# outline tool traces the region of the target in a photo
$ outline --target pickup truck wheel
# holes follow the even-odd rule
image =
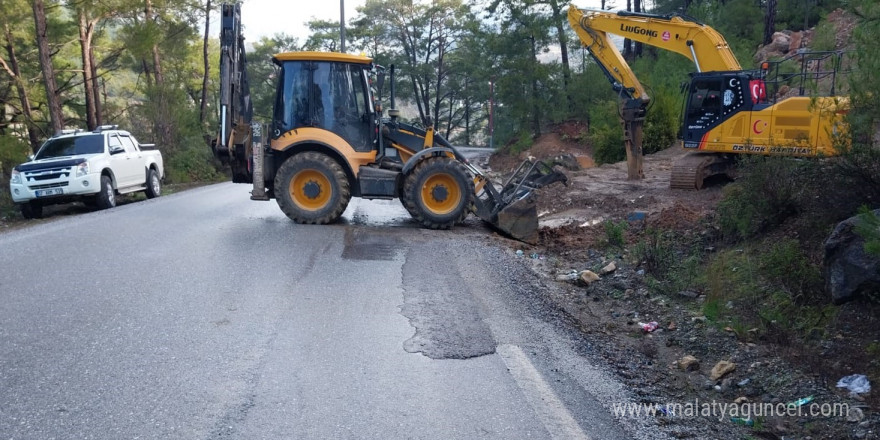
[[[326,224],[336,221],[345,210],[351,198],[349,182],[341,166],[327,155],[315,152],[303,152],[288,158],[277,171],[274,183],[274,192],[278,205],[285,214],[297,223],[314,224]]]
[[[22,215],[25,219],[37,219],[42,218],[42,205],[36,202],[31,201],[20,205],[20,208]]]
[[[158,175],[156,171],[151,168],[147,173],[146,190],[146,197],[150,199],[160,196],[161,192],[161,182]]]
[[[97,194],[96,199],[98,209],[108,209],[116,206],[116,196],[115,191],[112,186],[112,182],[109,176],[101,176],[101,191]]]

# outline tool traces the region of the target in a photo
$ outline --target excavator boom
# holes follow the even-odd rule
[[[688,21],[676,15],[661,15],[621,11],[615,12],[587,9],[580,9],[572,5],[569,9],[568,15],[569,23],[578,35],[583,44],[597,61],[616,88],[621,88],[623,93],[630,98],[648,100],[645,90],[616,46],[611,39],[612,34],[619,35],[632,40],[681,54],[694,62],[697,71],[725,71],[742,70],[740,65],[723,36],[709,26],[693,21]]]

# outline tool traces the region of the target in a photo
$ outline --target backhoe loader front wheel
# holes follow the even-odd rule
[[[466,169],[459,161],[446,157],[430,157],[419,163],[405,178],[403,188],[403,204],[413,217],[425,226],[432,229],[448,229],[465,219],[474,200],[474,185]]]
[[[327,155],[314,152],[307,152],[297,154],[287,159],[277,171],[274,186],[277,203],[286,215],[297,223],[312,224],[326,224],[336,221],[346,209],[351,197],[349,183],[341,166]]]

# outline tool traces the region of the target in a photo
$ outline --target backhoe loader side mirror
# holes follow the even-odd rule
[[[376,82],[378,94],[381,95],[382,92],[384,87],[385,77],[385,72],[383,71],[384,72],[379,72],[377,75],[377,80]]]

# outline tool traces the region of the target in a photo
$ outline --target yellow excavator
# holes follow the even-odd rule
[[[351,198],[380,199],[399,198],[408,212],[423,226],[434,229],[447,229],[464,220],[471,212],[505,234],[526,242],[536,243],[538,225],[533,190],[554,182],[566,182],[565,176],[541,162],[527,160],[504,182],[498,186],[440,135],[435,133],[430,121],[424,129],[402,122],[395,107],[394,65],[390,67],[390,107],[387,118],[382,115],[380,100],[386,73],[368,57],[326,52],[296,52],[275,54],[277,84],[273,117],[269,126],[253,123],[241,22],[240,4],[222,4],[221,11],[220,102],[220,124],[218,136],[212,144],[213,154],[232,169],[233,182],[252,184],[251,200],[275,200],[283,212],[296,223],[323,224],[335,222],[344,212]]]
[[[583,44],[604,72],[621,98],[621,113],[630,179],[642,178],[641,146],[642,129],[650,98],[611,38],[615,35],[683,55],[694,63],[697,72],[691,74],[684,105],[680,138],[682,147],[693,152],[680,159],[673,167],[671,181],[672,188],[701,189],[705,180],[714,175],[733,175],[733,158],[738,154],[780,155],[802,157],[832,156],[837,154],[836,137],[846,132],[843,117],[850,107],[847,97],[835,96],[843,52],[799,52],[786,59],[764,63],[759,70],[743,70],[723,36],[707,25],[675,14],[666,15],[581,9],[572,4],[568,11],[568,20]],[[809,96],[809,88],[827,90],[827,96]],[[798,72],[784,66],[791,61],[801,64]]]

